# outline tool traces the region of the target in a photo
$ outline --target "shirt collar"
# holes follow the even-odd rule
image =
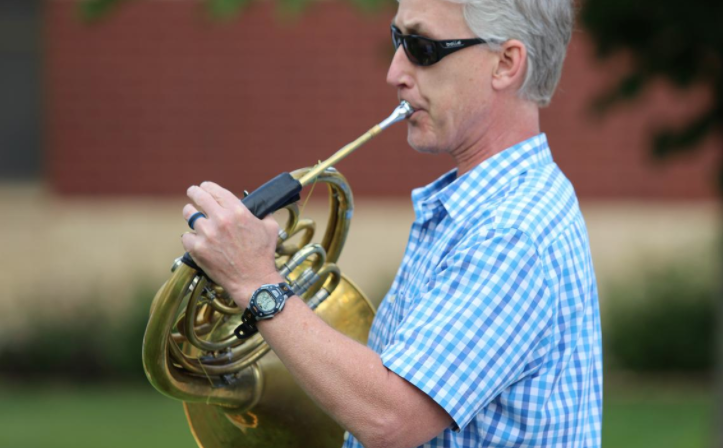
[[[422,222],[426,221],[436,214],[444,211],[453,219],[457,220],[473,210],[473,204],[485,201],[507,183],[532,168],[546,165],[553,162],[546,135],[542,133],[507,149],[485,160],[474,168],[460,177],[456,176],[457,170],[453,169],[425,187],[418,188],[412,191],[412,200],[417,221]]]

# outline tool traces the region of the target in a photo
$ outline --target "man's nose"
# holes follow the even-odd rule
[[[386,80],[389,85],[396,88],[403,87],[410,87],[413,81],[410,70],[412,66],[404,51],[404,49],[401,44],[396,50],[388,71]]]

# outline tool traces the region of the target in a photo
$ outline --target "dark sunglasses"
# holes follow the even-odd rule
[[[429,66],[438,62],[446,56],[464,48],[488,42],[480,38],[447,40],[435,40],[416,35],[404,35],[396,26],[392,25],[391,30],[392,39],[395,50],[397,50],[401,44],[408,58],[413,64],[421,66]]]

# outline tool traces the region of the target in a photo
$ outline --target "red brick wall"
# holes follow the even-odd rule
[[[279,172],[306,166],[328,155],[388,115],[397,104],[395,91],[384,82],[391,52],[387,28],[394,11],[367,17],[345,3],[329,1],[315,4],[296,21],[278,16],[270,2],[256,3],[239,18],[224,22],[209,21],[197,1],[130,1],[105,21],[88,26],[76,20],[75,1],[47,0],[45,15],[45,111],[46,171],[51,187],[60,194],[101,194],[106,195],[181,194],[189,184],[211,179],[237,190],[252,189]],[[709,142],[705,153],[664,164],[652,164],[648,152],[648,132],[666,119],[690,115],[707,100],[704,93],[679,97],[662,87],[650,94],[641,105],[621,107],[615,114],[600,120],[589,113],[590,98],[611,80],[611,69],[594,62],[586,37],[579,31],[573,41],[560,88],[552,106],[544,111],[541,123],[551,142],[555,158],[584,198],[647,198],[670,199],[704,198],[714,196],[713,179],[718,141]],[[399,124],[339,165],[358,195],[407,195],[410,189],[433,179],[451,166],[451,160],[417,154],[406,145],[405,126]]]

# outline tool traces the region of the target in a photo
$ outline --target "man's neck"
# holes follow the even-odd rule
[[[539,109],[535,104],[526,102],[505,109],[502,113],[495,112],[490,114],[489,121],[485,126],[485,130],[477,141],[457,153],[452,155],[457,166],[457,177],[461,176],[489,158],[517,144],[535,136],[540,133],[539,116]]]

